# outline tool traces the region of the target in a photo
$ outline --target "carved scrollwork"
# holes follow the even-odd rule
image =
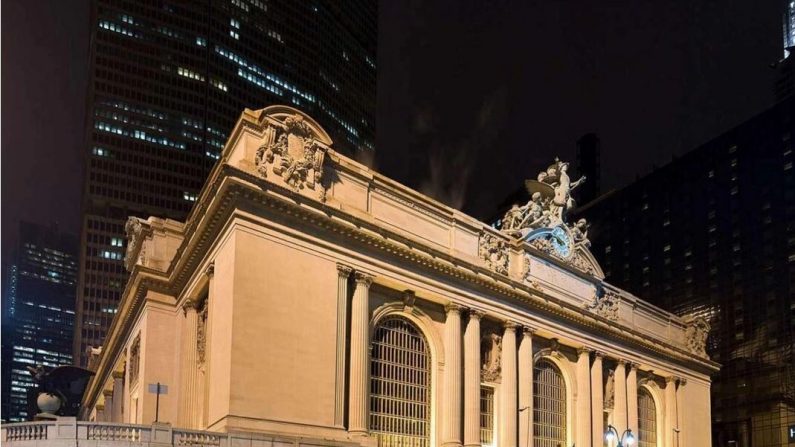
[[[492,234],[484,233],[479,240],[479,255],[489,269],[496,272],[504,275],[508,275],[508,264],[509,260],[506,243]]]
[[[688,321],[685,333],[686,344],[689,351],[695,354],[703,357],[707,357],[706,346],[710,329],[710,325],[704,317],[697,317]]]
[[[301,115],[296,114],[285,119],[282,126],[270,125],[266,128],[264,135],[264,144],[257,150],[254,161],[257,171],[262,177],[267,177],[269,170],[283,179],[285,183],[297,191],[304,188],[314,190],[318,187],[321,198],[326,194],[321,182],[323,169],[322,164],[327,150],[315,140],[311,128],[303,119]]]

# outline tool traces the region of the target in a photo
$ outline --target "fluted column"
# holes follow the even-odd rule
[[[464,443],[466,447],[481,447],[480,432],[480,396],[481,374],[480,339],[480,322],[484,313],[473,309],[469,311],[469,318],[466,328],[464,338]]]
[[[576,423],[577,430],[575,434],[575,441],[576,445],[587,446],[591,446],[591,413],[592,409],[591,405],[590,380],[590,356],[591,350],[583,347],[578,350],[578,357],[576,367],[577,386]]]
[[[627,388],[627,401],[628,423],[628,427],[637,437],[638,431],[638,400],[637,393],[638,389],[637,380],[637,364],[633,363],[628,363],[628,369],[626,386]]]
[[[341,264],[337,264],[338,281],[337,300],[337,334],[336,357],[336,376],[335,405],[334,424],[338,427],[344,427],[344,422],[345,404],[346,398],[345,394],[346,374],[346,347],[348,292],[349,277],[352,272],[352,268]]]
[[[109,389],[105,389],[107,390],[103,390],[104,406],[106,410],[104,416],[104,422],[117,422],[112,418],[113,398],[113,391]]]
[[[451,303],[444,307],[446,312],[445,333],[445,363],[442,414],[442,445],[449,447],[462,446],[462,381],[463,369],[461,316],[462,306]]]
[[[516,324],[512,322],[506,322],[504,325],[504,332],[502,340],[501,369],[502,407],[502,438],[501,447],[517,447],[518,392],[517,387],[517,367]]]
[[[198,369],[197,368],[197,328],[198,316],[195,301],[188,299],[183,306],[183,315],[184,315],[181,371],[180,408],[179,415],[180,425],[185,428],[194,428],[194,404],[197,390],[196,385]]]
[[[519,409],[518,420],[518,447],[529,447],[533,445],[533,344],[532,337],[534,329],[524,326],[522,329],[522,338],[519,346],[518,361],[518,405]]]
[[[664,391],[665,409],[664,431],[665,447],[676,447],[676,434],[674,430],[677,428],[676,413],[677,404],[676,399],[676,376],[666,377],[666,383]]]
[[[106,422],[105,420],[105,416],[104,412],[105,406],[101,404],[95,407],[96,411],[95,412],[95,418],[96,422]]]
[[[112,390],[113,394],[113,404],[111,420],[114,422],[123,422],[124,381],[124,373],[120,371],[114,371],[112,374],[113,382],[113,386]]]
[[[368,430],[369,383],[369,289],[374,278],[361,272],[354,272],[355,286],[351,308],[350,360],[349,409],[349,432],[359,434],[367,434]]]
[[[602,446],[603,442],[604,426],[603,422],[604,412],[604,396],[603,373],[603,364],[602,366],[603,353],[597,351],[594,352],[593,361],[591,365],[591,421],[593,446]]]
[[[688,433],[684,430],[685,424],[683,423],[686,416],[687,406],[685,402],[685,387],[688,381],[684,378],[680,378],[676,392],[677,408],[677,423],[676,427],[679,431],[678,434],[678,440],[675,439],[675,447],[683,447],[688,445],[685,438]]]
[[[626,364],[624,360],[618,360],[614,376],[614,400],[613,423],[614,426],[618,432],[619,436],[621,436],[627,428],[627,395],[626,372]]]

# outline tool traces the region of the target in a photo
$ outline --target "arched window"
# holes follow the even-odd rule
[[[657,415],[655,403],[649,391],[642,387],[638,391],[638,447],[657,447],[657,422],[656,417]]]
[[[558,367],[548,360],[542,359],[537,361],[534,370],[534,447],[560,447],[566,445],[566,419],[567,415],[566,402],[566,391],[564,379]]]
[[[381,322],[375,329],[371,362],[370,416],[370,429],[377,437],[379,447],[428,447],[430,443],[430,392],[431,358],[426,340],[414,324],[402,317],[390,317]]]

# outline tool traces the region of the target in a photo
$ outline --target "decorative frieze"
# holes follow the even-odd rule
[[[597,314],[598,315],[612,321],[618,321],[619,315],[620,296],[615,291],[598,286],[595,292],[593,301],[585,307],[586,309]]]
[[[706,346],[710,329],[710,325],[704,317],[696,317],[686,321],[687,325],[685,332],[686,345],[689,351],[695,354],[703,357],[707,357]]]

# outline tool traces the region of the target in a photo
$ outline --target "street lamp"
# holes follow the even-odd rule
[[[605,440],[608,442],[612,442],[613,440],[618,439],[617,447],[631,446],[635,442],[635,438],[630,429],[625,430],[619,439],[617,430],[612,425],[608,425],[605,431]]]

